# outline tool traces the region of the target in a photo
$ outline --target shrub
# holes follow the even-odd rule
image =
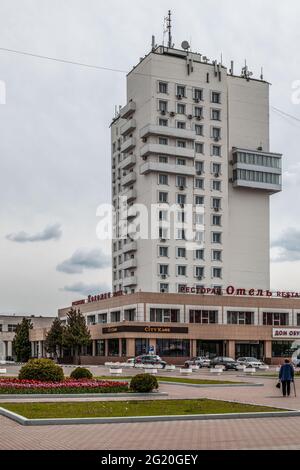
[[[23,380],[25,379],[29,380],[33,380],[45,382],[60,382],[64,380],[63,369],[59,366],[55,364],[52,360],[48,359],[30,359],[21,369],[19,373],[19,379]]]
[[[76,380],[81,379],[91,379],[93,378],[93,374],[87,369],[82,367],[77,367],[71,372],[70,376],[71,378]]]
[[[138,374],[131,379],[130,385],[130,389],[135,392],[141,393],[145,393],[152,392],[153,390],[158,388],[158,383],[156,377],[153,376],[149,374]]]

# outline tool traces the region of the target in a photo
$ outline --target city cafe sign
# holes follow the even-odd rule
[[[194,287],[182,286],[179,291],[179,293],[187,294],[210,295],[217,295],[240,296],[265,297],[272,298],[270,297],[289,298],[300,298],[300,292],[293,292],[279,291],[273,292],[268,290],[258,289],[253,289],[237,288],[233,286],[229,286],[226,288],[216,288]],[[99,295],[89,295],[87,299],[84,299],[72,302],[72,306],[82,305],[83,304],[96,302],[109,299],[115,297],[125,295],[124,291],[121,290],[113,293],[112,292],[97,294]]]

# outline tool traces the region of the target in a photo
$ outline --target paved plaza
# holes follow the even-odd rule
[[[247,419],[167,422],[81,425],[71,425],[24,427],[4,417],[0,417],[1,438],[0,443],[0,449],[51,449],[55,450],[72,449],[92,450],[137,449],[161,450],[198,449],[300,449],[300,417]],[[261,383],[263,387],[242,387],[200,388],[177,385],[160,384],[160,391],[169,393],[164,399],[181,398],[207,398],[281,407],[294,410],[300,410],[300,379],[295,382],[299,384],[299,397],[282,398],[279,391],[275,387],[276,379],[261,377],[243,377],[235,373],[228,373],[216,378]],[[202,378],[211,378],[205,369],[193,375]],[[101,367],[93,373],[101,375],[106,371]],[[99,398],[87,398],[86,400],[99,400]],[[61,397],[60,401],[71,401]],[[106,401],[112,398],[100,397]],[[39,401],[51,401],[48,399],[39,399]],[[83,399],[74,399],[79,401]]]

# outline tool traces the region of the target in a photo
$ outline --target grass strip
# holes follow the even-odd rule
[[[148,416],[186,415],[205,414],[243,413],[250,412],[278,412],[287,410],[263,406],[253,405],[206,399],[176,400],[166,400],[138,401],[107,401],[103,402],[43,403],[39,402],[31,403],[0,403],[0,407],[4,408],[30,419],[63,418],[119,417]]]
[[[209,384],[213,385],[218,384],[237,384],[246,383],[244,382],[243,382],[219,380],[201,379],[195,378],[173,377],[167,376],[168,377],[156,376],[157,380],[160,382],[173,382],[177,383],[196,384],[201,384],[205,385]],[[98,376],[100,377],[95,377],[96,379],[105,380],[117,380],[117,379],[111,376]],[[123,380],[128,380],[128,381],[133,377],[131,376],[122,376],[117,378]]]

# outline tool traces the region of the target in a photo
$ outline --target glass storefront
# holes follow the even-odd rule
[[[121,354],[123,357],[127,355],[126,344],[126,340],[127,339],[123,338],[121,340]]]
[[[119,356],[119,339],[117,338],[115,339],[108,339],[108,356]]]
[[[156,351],[159,356],[180,357],[190,357],[190,340],[165,339],[157,339],[156,344]]]
[[[144,338],[142,339],[135,339],[135,356],[144,355],[142,354],[147,354],[149,350],[149,339]]]
[[[222,356],[226,355],[226,349],[225,342],[223,341],[209,341],[197,340],[196,345],[197,356],[202,356],[210,358],[213,358],[217,356]]]
[[[96,340],[96,356],[105,356],[105,341],[103,340]]]
[[[294,341],[272,341],[272,357],[287,358],[291,357],[293,354],[299,347]]]
[[[235,354],[236,358],[241,357],[253,357],[257,359],[263,360],[264,356],[264,342],[260,341],[250,341],[246,342],[240,341],[242,342],[236,342],[235,347]]]

